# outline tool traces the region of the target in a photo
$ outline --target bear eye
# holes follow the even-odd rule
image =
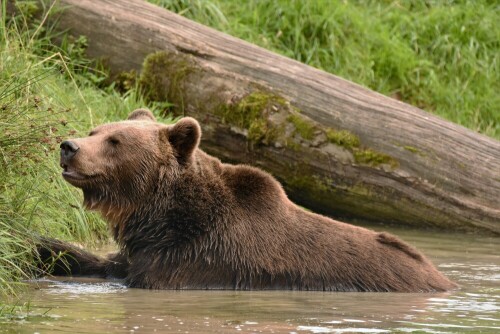
[[[108,138],[109,143],[110,143],[115,146],[119,144],[120,142],[117,138],[113,137],[109,137],[111,138]]]

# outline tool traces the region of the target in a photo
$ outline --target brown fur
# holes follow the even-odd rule
[[[184,118],[172,127],[157,123],[149,111],[140,110],[132,113],[127,121],[105,124],[94,129],[89,137],[71,140],[79,149],[73,157],[68,158],[62,150],[61,164],[65,169],[64,175],[69,182],[83,190],[85,203],[88,208],[100,211],[109,222],[114,237],[121,249],[120,255],[112,258],[123,264],[120,270],[99,269],[102,277],[117,272],[132,287],[160,289],[286,289],[340,291],[394,291],[405,292],[449,290],[457,286],[439,272],[422,254],[396,237],[386,233],[378,233],[330,219],[301,209],[289,200],[278,182],[268,174],[251,166],[225,164],[198,149],[201,131],[197,121],[191,118]],[[68,254],[82,261],[97,262],[106,268],[106,261],[78,256],[82,251],[69,250]],[[77,272],[81,274],[93,274],[90,269]]]

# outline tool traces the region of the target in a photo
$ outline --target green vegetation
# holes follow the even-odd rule
[[[500,23],[500,9],[495,1],[482,0],[422,1],[371,0],[293,1],[285,0],[263,1],[211,0],[149,0],[155,3],[201,23],[334,74],[413,105],[490,136],[500,138]]]
[[[284,99],[278,96],[263,92],[254,92],[244,97],[238,104],[237,102],[234,112],[229,112],[224,115],[224,117],[228,122],[239,126],[243,128],[250,128],[252,122],[257,118],[262,118],[262,112],[268,109],[272,110],[272,106],[287,103]]]
[[[346,130],[343,130],[337,131],[330,128],[326,130],[326,135],[329,141],[330,142],[334,144],[348,148],[352,148],[361,146],[360,145],[360,141],[359,137],[352,133]]]
[[[96,214],[87,212],[82,209],[80,192],[62,180],[58,163],[58,145],[65,138],[83,136],[96,124],[125,118],[131,110],[146,105],[134,87],[122,96],[111,87],[100,89],[96,85],[102,85],[105,74],[87,66],[91,63],[82,56],[87,41],[83,37],[75,39],[64,38],[60,49],[50,42],[50,28],[40,28],[38,24],[28,25],[29,12],[24,11],[14,20],[7,21],[3,16],[0,22],[0,297],[16,295],[21,280],[33,277],[37,270],[33,265],[34,238],[38,235],[47,235],[61,239],[93,244],[107,237],[107,226]],[[16,311],[17,307],[5,307],[0,304],[0,315]]]
[[[378,166],[382,164],[389,164],[392,168],[396,168],[399,164],[395,159],[388,155],[371,149],[357,149],[353,149],[353,154],[356,162],[362,164],[373,166]]]
[[[279,96],[268,92],[259,91],[255,91],[238,100],[231,104],[222,103],[216,111],[222,118],[224,122],[237,126],[248,131],[247,137],[250,142],[256,144],[258,143],[269,144],[277,138],[282,133],[282,127],[270,121],[270,116],[274,113],[278,112],[283,108],[288,108],[286,100]]]
[[[140,76],[138,82],[141,91],[148,101],[163,102],[167,101],[171,102],[170,107],[175,107],[173,111],[176,112],[183,111],[184,107],[183,97],[184,99],[183,79],[193,71],[193,66],[190,66],[188,60],[180,56],[174,57],[170,57],[167,52],[160,51],[155,53],[148,55],[144,61]],[[164,82],[167,77],[171,79],[169,83]]]
[[[408,151],[412,153],[418,153],[421,151],[416,148],[411,146],[404,146],[403,148]]]
[[[313,123],[309,121],[297,114],[292,114],[287,117],[287,121],[291,122],[294,126],[295,127],[295,131],[299,133],[301,137],[307,140],[312,140],[314,137],[315,130],[316,130]]]

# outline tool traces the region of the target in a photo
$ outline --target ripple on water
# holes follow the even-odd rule
[[[490,298],[493,296],[488,295],[484,301],[485,296],[480,298],[469,296],[469,299],[459,299],[451,298],[447,299],[437,298],[429,298],[429,304],[431,309],[436,312],[451,312],[456,313],[457,311],[480,312],[495,312],[500,311],[500,307],[496,298]]]
[[[451,276],[458,276],[459,281],[463,284],[478,285],[483,284],[486,282],[491,282],[495,283],[500,282],[500,265],[495,264],[475,263],[477,264],[465,263],[459,263],[454,262],[450,263],[444,263],[437,266],[441,269],[447,269],[451,274]]]
[[[315,334],[324,333],[390,333],[390,330],[371,328],[332,328],[320,326],[298,326],[296,330],[303,331],[308,331]]]
[[[88,295],[107,294],[111,294],[122,293],[126,291],[127,287],[121,283],[109,282],[103,282],[87,283],[83,284],[79,282],[67,281],[51,281],[47,286],[45,291],[47,294],[58,295],[70,294],[71,295]]]

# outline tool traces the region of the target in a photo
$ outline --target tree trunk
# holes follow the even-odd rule
[[[151,100],[172,102],[174,113],[192,116],[199,120],[204,132],[201,146],[205,151],[226,161],[252,164],[270,172],[282,182],[291,199],[312,210],[343,219],[365,220],[467,231],[482,231],[500,235],[500,142],[476,133],[416,108],[324,72],[201,25],[143,1],[127,0],[60,0],[65,8],[59,19],[58,29],[69,29],[71,34],[87,36],[89,43],[87,52],[90,57],[103,59],[114,75],[123,78],[127,71],[134,70],[141,73],[139,83]]]

